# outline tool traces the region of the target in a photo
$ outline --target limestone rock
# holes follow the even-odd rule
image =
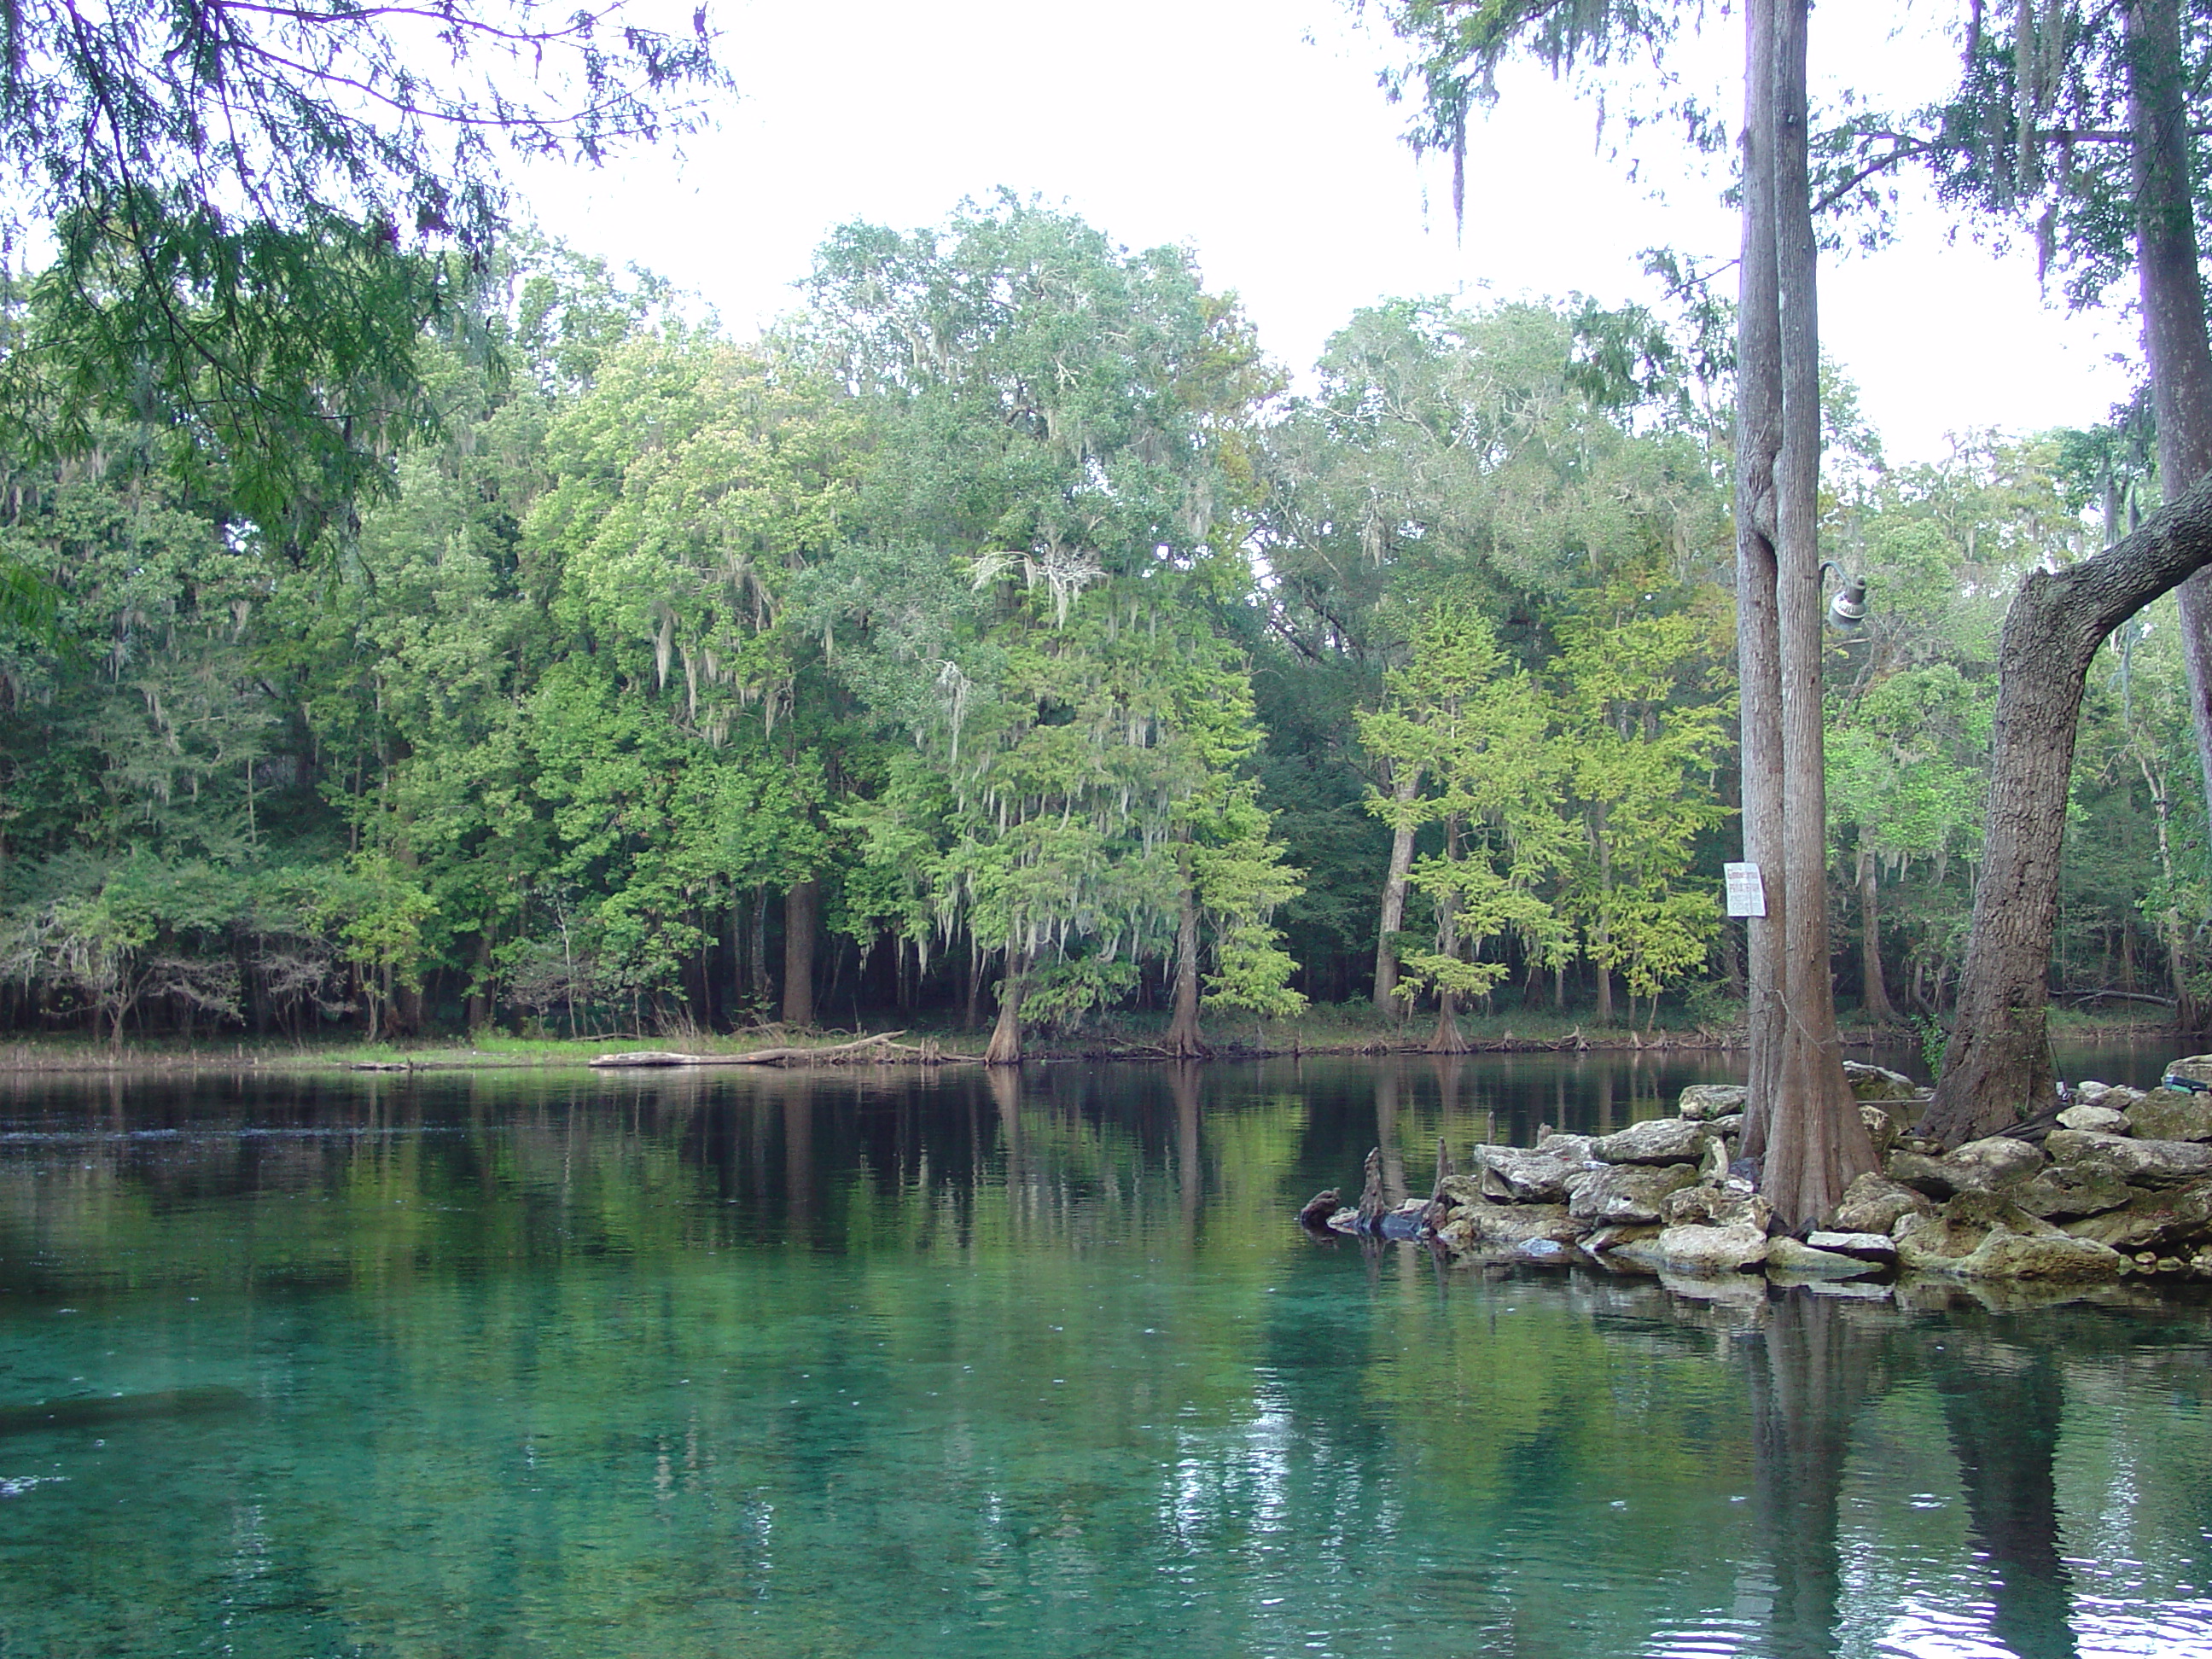
[[[2144,1091],[2124,1085],[2115,1085],[2108,1088],[2096,1103],[2110,1109],[2124,1112],[2142,1098]]]
[[[2100,1079],[2084,1079],[2075,1086],[2075,1097],[2083,1103],[2097,1103],[2113,1086]]]
[[[1878,1174],[1868,1173],[1854,1180],[1830,1218],[1838,1231],[1890,1235],[1901,1216],[1926,1212],[1931,1206],[1928,1199],[1916,1190]]]
[[[1854,1097],[1861,1101],[1911,1101],[1917,1099],[1920,1091],[1910,1079],[1888,1068],[1846,1060],[1842,1066]]]
[[[1570,1218],[1565,1206],[1474,1204],[1455,1208],[1438,1231],[1437,1237],[1455,1251],[1463,1254],[1508,1254],[1533,1240],[1541,1239],[1561,1244],[1572,1242],[1583,1230]]]
[[[2074,1130],[2054,1130],[2045,1140],[2045,1148],[2055,1163],[2071,1164],[2090,1159],[2105,1162],[2119,1170],[2133,1185],[2179,1185],[2212,1173],[2212,1144],[2121,1136]]]
[[[1877,1158],[1884,1158],[1897,1141],[1902,1127],[1883,1103],[1864,1103],[1858,1107]]]
[[[1540,1139],[1534,1149],[1537,1152],[1560,1158],[1579,1166],[1585,1165],[1592,1160],[1595,1138],[1589,1136],[1555,1132]]]
[[[2136,1195],[2118,1170],[2107,1162],[2090,1160],[2051,1166],[2038,1173],[2033,1178],[2008,1190],[2008,1196],[2030,1213],[2050,1221],[2094,1215],[2127,1204]]]
[[[1954,1197],[1938,1213],[1901,1219],[1895,1234],[1900,1261],[1907,1267],[1966,1279],[2033,1279],[2051,1282],[2087,1282],[2117,1278],[2124,1267],[2119,1253],[2095,1241],[2074,1237],[2030,1214],[1999,1194],[1966,1191]]]
[[[1744,1221],[1722,1225],[1682,1224],[1667,1226],[1656,1240],[1662,1267],[1672,1272],[1700,1274],[1740,1272],[1759,1266],[1768,1257],[1769,1240],[1764,1229]]]
[[[2001,1134],[1960,1145],[1942,1161],[1962,1172],[1986,1177],[1971,1183],[1988,1190],[2033,1175],[2046,1162],[2042,1151],[2027,1142]]]
[[[2177,1188],[2133,1191],[2125,1205],[2069,1223],[2064,1230],[2073,1237],[2092,1240],[2124,1252],[2169,1248],[2212,1238],[2212,1179],[2203,1179]]]
[[[1650,1119],[1593,1142],[1592,1155],[1606,1163],[1619,1165],[1670,1164],[1701,1161],[1711,1133],[1704,1124],[1677,1117]]]
[[[1583,1161],[1569,1159],[1542,1152],[1500,1146],[1478,1145],[1472,1151],[1477,1177],[1488,1196],[1507,1202],[1563,1203],[1567,1196],[1566,1181],[1583,1170]]]
[[[1636,1247],[1656,1239],[1662,1230],[1658,1225],[1649,1224],[1625,1224],[1601,1227],[1580,1239],[1581,1249],[1601,1261],[1609,1261],[1615,1253],[1624,1249],[1629,1251],[1626,1260],[1637,1260]]]
[[[1886,1233],[1815,1231],[1808,1233],[1804,1243],[1817,1250],[1860,1258],[1880,1264],[1894,1260],[1898,1252],[1893,1240]]]
[[[1684,1119],[1705,1121],[1743,1111],[1748,1094],[1745,1085],[1701,1084],[1686,1086],[1678,1100],[1678,1115]]]
[[[2060,1127],[2068,1129],[2111,1133],[2125,1133],[2130,1127],[2127,1115],[2103,1105],[2084,1102],[2070,1107],[2058,1114],[2057,1122]]]
[[[1771,1239],[1765,1264],[1770,1277],[1838,1279],[1856,1278],[1881,1271],[1883,1264],[1822,1249],[1785,1234]]]
[[[1698,1225],[1721,1227],[1742,1224],[1753,1226],[1763,1234],[1771,1228],[1772,1218],[1771,1203],[1741,1182],[1716,1184],[1702,1182],[1672,1192],[1661,1205],[1662,1219],[1669,1225]]]
[[[2118,1278],[2125,1265],[2118,1252],[2089,1240],[2067,1237],[2027,1237],[1998,1227],[1968,1256],[1954,1264],[1950,1271],[1965,1279],[2034,1279],[2052,1282],[2091,1282]]]
[[[1695,1182],[1695,1169],[1688,1164],[1658,1165],[1619,1164],[1583,1172],[1569,1183],[1569,1212],[1575,1219],[1598,1224],[1656,1224],[1662,1219],[1661,1206],[1669,1194]]]
[[[1966,1144],[1942,1158],[1902,1149],[1892,1153],[1887,1161],[1886,1172],[1892,1180],[1940,1200],[1960,1192],[1990,1191],[2027,1178],[2044,1165],[2044,1154],[2030,1143],[2000,1135]]]
[[[2111,1133],[2130,1132],[2141,1139],[2188,1142],[2212,1141],[2212,1095],[2197,1095],[2162,1089],[2148,1092],[2124,1114],[2125,1131],[2113,1129]],[[2069,1124],[2068,1127],[2089,1127]]]

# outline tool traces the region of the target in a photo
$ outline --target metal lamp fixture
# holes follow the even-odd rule
[[[1835,561],[1824,561],[1820,568],[1824,578],[1828,572],[1834,572],[1838,585],[1827,607],[1827,620],[1838,632],[1854,633],[1863,625],[1866,614],[1867,579],[1863,575],[1853,576]]]

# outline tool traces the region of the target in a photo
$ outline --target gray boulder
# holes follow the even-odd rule
[[[1748,1225],[1765,1234],[1772,1224],[1771,1202],[1751,1189],[1747,1182],[1700,1183],[1670,1193],[1661,1206],[1662,1219],[1669,1225],[1700,1225],[1716,1227]]]
[[[1862,1101],[1916,1101],[1921,1091],[1908,1077],[1887,1068],[1866,1063],[1845,1060],[1842,1066],[1855,1097]]]
[[[1887,1160],[1886,1171],[1891,1179],[1939,1200],[1960,1192],[1989,1192],[2029,1177],[2044,1165],[2045,1154],[2030,1143],[2000,1135],[1965,1144],[1941,1158],[1910,1151],[1893,1152]]]
[[[2132,1192],[2126,1204],[2069,1223],[2063,1230],[2075,1237],[2093,1240],[2128,1254],[2146,1249],[2164,1249],[2212,1239],[2212,1179],[2204,1179],[2178,1188]]]
[[[1583,1229],[1571,1219],[1564,1205],[1473,1205],[1455,1208],[1437,1232],[1437,1237],[1457,1254],[1511,1254],[1534,1239],[1564,1244],[1572,1242]]]
[[[2063,1164],[2091,1160],[2106,1163],[2119,1170],[2132,1184],[2154,1186],[2180,1185],[2212,1173],[2212,1145],[2061,1129],[2051,1132],[2045,1146],[2053,1161]]]
[[[1894,1260],[1897,1254],[1894,1241],[1885,1233],[1857,1232],[1838,1231],[1814,1231],[1808,1233],[1804,1243],[1810,1247],[1826,1252],[1847,1255],[1877,1263],[1885,1263]]]
[[[2057,1121],[2060,1127],[2068,1129],[2122,1134],[2128,1131],[2129,1122],[2126,1114],[2108,1107],[2085,1102],[2069,1108],[2059,1113]]]
[[[1701,1084],[1686,1086],[1678,1099],[1678,1115],[1684,1119],[1705,1121],[1743,1111],[1747,1102],[1748,1090],[1741,1085]]]
[[[1768,1258],[1769,1241],[1763,1227],[1739,1222],[1723,1225],[1686,1224],[1668,1225],[1658,1234],[1656,1243],[1661,1266],[1671,1272],[1699,1275],[1743,1271],[1758,1267]]]
[[[1564,1159],[1578,1166],[1585,1165],[1592,1160],[1595,1137],[1564,1133],[1553,1133],[1539,1140],[1534,1150],[1538,1152]]]
[[[1592,1146],[1593,1156],[1607,1164],[1643,1165],[1692,1163],[1701,1161],[1712,1133],[1704,1123],[1677,1118],[1652,1118],[1595,1140]]]
[[[1846,1279],[1881,1272],[1884,1264],[1820,1248],[1786,1234],[1770,1239],[1765,1266],[1770,1277],[1778,1279]]]
[[[1620,1164],[1582,1172],[1569,1183],[1569,1212],[1575,1219],[1598,1225],[1617,1224],[1650,1225],[1662,1221],[1662,1206],[1668,1195],[1694,1182],[1696,1170],[1689,1164],[1661,1165]]]
[[[1507,1202],[1563,1203],[1567,1196],[1566,1182],[1583,1168],[1583,1163],[1545,1152],[1500,1146],[1478,1145],[1472,1150],[1476,1177],[1486,1195]]]
[[[1899,1138],[1903,1127],[1885,1103],[1863,1103],[1859,1109],[1878,1159],[1886,1157]]]
[[[2189,1142],[2212,1140],[2212,1095],[2197,1095],[2161,1089],[2147,1093],[2124,1114],[2125,1130],[2142,1139]],[[2088,1127],[2069,1124],[2068,1127]]]
[[[2128,1204],[2136,1194],[2120,1171],[2109,1163],[2091,1160],[2051,1166],[2039,1172],[2034,1177],[2008,1190],[2008,1198],[2038,1218],[2056,1221],[2093,1215]]]
[[[1998,1195],[1985,1191],[1959,1194],[1934,1214],[1905,1217],[1893,1233],[1901,1264],[1910,1268],[1965,1279],[2034,1279],[2054,1282],[2084,1282],[2116,1278],[2124,1268],[2119,1253],[2094,1241],[2072,1237]]]
[[[1916,1190],[1878,1174],[1869,1173],[1854,1179],[1830,1219],[1837,1231],[1889,1235],[1901,1217],[1925,1212],[1932,1207],[1929,1200]]]

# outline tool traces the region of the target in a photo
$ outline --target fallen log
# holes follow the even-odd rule
[[[847,1043],[826,1047],[782,1046],[738,1054],[697,1054],[676,1051],[628,1051],[594,1057],[587,1063],[595,1069],[617,1069],[755,1066],[830,1061],[891,1044],[902,1030],[877,1035]]]

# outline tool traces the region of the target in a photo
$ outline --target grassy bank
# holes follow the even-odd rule
[[[988,1032],[923,1018],[905,1027],[873,1020],[862,1030],[842,1029],[797,1032],[770,1025],[734,1034],[608,1034],[577,1039],[486,1033],[368,1043],[343,1037],[314,1041],[131,1042],[118,1047],[73,1035],[30,1037],[0,1045],[0,1073],[242,1071],[280,1073],[386,1068],[424,1071],[581,1068],[598,1054],[641,1048],[732,1054],[782,1046],[831,1047],[880,1031],[904,1030],[913,1043],[929,1039],[946,1060],[980,1060]],[[1726,1009],[1698,1022],[1659,1020],[1653,1027],[1600,1026],[1574,1012],[1524,1011],[1461,1018],[1461,1037],[1474,1052],[1731,1049],[1742,1046],[1741,1024]],[[1215,1018],[1206,1034],[1218,1057],[1233,1059],[1273,1054],[1376,1054],[1425,1050],[1435,1030],[1432,1015],[1395,1022],[1362,1003],[1310,1007],[1294,1020],[1254,1022]],[[1070,1032],[1030,1038],[1029,1057],[1041,1061],[1160,1058],[1167,1020],[1164,1015],[1118,1014]],[[2166,1032],[2157,1023],[2053,1008],[2050,1022],[2054,1037],[2076,1041]],[[1853,1024],[1846,1019],[1844,1042],[1852,1048],[1918,1043],[1919,1032]]]

